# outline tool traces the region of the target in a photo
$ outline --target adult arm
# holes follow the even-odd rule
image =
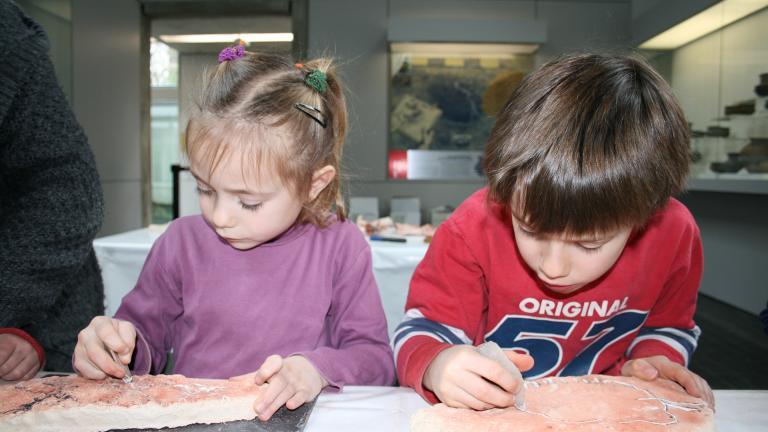
[[[52,308],[65,297],[67,288],[78,283],[77,277],[92,257],[92,242],[103,220],[102,196],[94,160],[83,131],[77,123],[57,82],[47,51],[47,44],[41,29],[22,15],[10,2],[3,2],[0,8],[0,20],[8,24],[0,41],[0,175],[0,304],[0,326],[26,329],[47,319]]]

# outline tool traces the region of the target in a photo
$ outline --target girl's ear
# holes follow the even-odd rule
[[[313,175],[312,180],[311,188],[309,193],[309,197],[310,201],[314,200],[333,179],[336,174],[335,168],[330,165],[327,165],[315,171]]]

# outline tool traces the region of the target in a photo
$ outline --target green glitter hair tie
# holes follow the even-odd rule
[[[328,87],[327,78],[326,74],[319,70],[315,69],[305,75],[304,81],[307,85],[322,94],[326,93]]]

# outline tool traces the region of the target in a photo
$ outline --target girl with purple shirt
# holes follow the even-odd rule
[[[223,50],[204,87],[199,108],[188,123],[184,150],[197,183],[202,214],[176,219],[153,245],[135,288],[124,299],[114,318],[98,316],[80,334],[73,358],[74,368],[85,378],[124,377],[124,364],[137,374],[163,372],[168,352],[174,352],[174,372],[193,377],[250,380],[258,384],[268,383],[253,408],[264,421],[282,406],[293,409],[316,397],[323,388],[341,390],[344,385],[391,385],[394,381],[394,368],[382,305],[372,273],[370,248],[357,227],[346,219],[338,173],[347,123],[344,94],[329,59],[320,59],[297,65],[279,55],[245,52],[241,45]],[[115,351],[120,362],[114,361],[109,350]]]

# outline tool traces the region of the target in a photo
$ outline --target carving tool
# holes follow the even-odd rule
[[[114,351],[108,348],[107,349],[107,350],[111,355],[114,361],[120,365],[123,369],[125,373],[124,377],[122,379],[124,383],[131,383],[132,381],[132,375],[128,366],[123,363],[122,362]]]
[[[476,350],[482,355],[497,362],[498,363],[507,370],[519,381],[518,391],[515,396],[515,407],[523,412],[526,408],[524,399],[525,397],[525,382],[520,371],[514,363],[509,359],[501,348],[494,342],[485,342],[477,347]]]

